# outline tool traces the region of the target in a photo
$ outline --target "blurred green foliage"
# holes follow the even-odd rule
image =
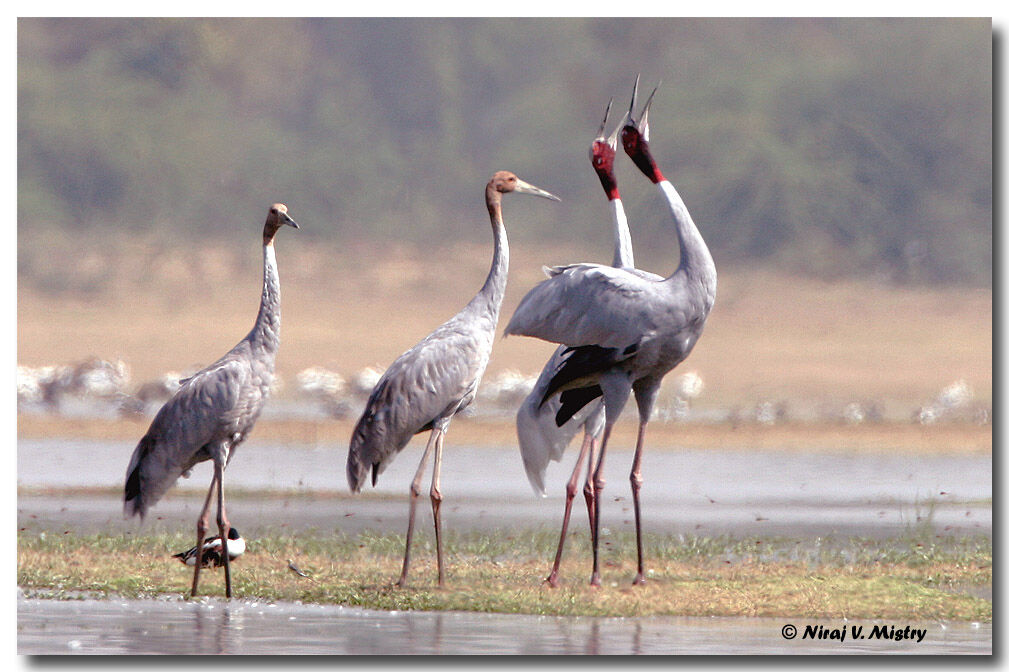
[[[770,264],[783,270],[832,277],[869,274],[897,282],[990,285],[992,264],[992,32],[987,19],[80,19],[19,19],[18,24],[18,203],[19,249],[47,236],[160,230],[169,236],[197,233],[227,236],[258,226],[269,202],[285,201],[309,235],[338,244],[355,238],[406,239],[434,248],[450,239],[489,241],[482,201],[484,183],[495,170],[507,169],[565,199],[557,206],[506,204],[505,216],[514,240],[543,243],[571,239],[593,241],[602,260],[609,257],[608,211],[587,154],[608,98],[622,115],[635,74],[641,72],[645,95],[661,79],[651,118],[652,151],[687,203],[720,264]],[[663,227],[667,213],[650,185],[622,155],[616,171],[636,242],[645,253],[674,259],[676,240]],[[544,254],[544,262],[574,261]]]

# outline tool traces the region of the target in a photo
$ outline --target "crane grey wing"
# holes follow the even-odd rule
[[[145,515],[150,506],[154,505],[181,475],[198,462],[210,458],[204,447],[214,441],[230,436],[231,430],[242,427],[243,417],[249,415],[250,398],[241,391],[250,376],[249,368],[234,360],[223,359],[191,377],[159,411],[147,432],[137,445],[129,463],[124,494],[124,508],[127,515]]]
[[[354,493],[360,490],[369,471],[374,482],[396,454],[404,448],[415,434],[432,428],[435,423],[466,407],[473,398],[487,358],[482,358],[472,339],[451,332],[446,324],[399,358],[390,366],[374,388],[352,435],[347,462],[348,483]]]
[[[571,346],[594,345],[606,348],[625,348],[650,337],[658,326],[654,307],[657,303],[648,300],[655,292],[656,276],[632,269],[621,269],[595,264],[578,264],[551,269],[552,276],[536,285],[522,300],[505,329],[505,335],[525,335]]]

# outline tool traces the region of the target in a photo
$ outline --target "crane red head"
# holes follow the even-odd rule
[[[612,99],[610,99],[597,135],[592,144],[590,151],[590,157],[593,168],[597,174],[609,200],[620,198],[614,171],[614,163],[616,154],[618,133],[626,118],[622,119],[613,132],[609,137],[605,137],[605,127],[612,104]]]
[[[300,228],[298,224],[287,214],[287,206],[282,203],[274,203],[269,209],[267,218],[264,226],[263,237],[264,245],[272,244],[274,238],[278,230],[285,224],[296,228]]]
[[[633,113],[639,80],[639,76],[635,81],[629,110],[627,114],[627,122],[622,131],[621,136],[622,143],[625,151],[635,164],[653,183],[657,183],[665,179],[651,155],[648,144],[648,117],[649,109],[658,86],[653,91],[647,100],[638,121],[634,122]]]

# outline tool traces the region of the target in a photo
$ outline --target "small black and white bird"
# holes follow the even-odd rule
[[[221,544],[220,535],[206,539],[203,545],[202,562],[202,567],[213,567],[217,568],[223,566],[223,559],[221,555]],[[232,527],[228,534],[228,552],[229,560],[233,561],[244,553],[246,549],[246,542],[240,535],[237,529]],[[178,558],[184,565],[194,566],[196,562],[197,546],[193,547],[183,552],[175,554],[171,557]]]

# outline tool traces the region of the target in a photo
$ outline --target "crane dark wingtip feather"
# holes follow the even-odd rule
[[[352,493],[360,493],[363,486],[363,471],[359,464],[348,461],[347,468],[347,477],[348,485]]]
[[[138,499],[129,499],[125,501],[123,509],[124,517],[128,519],[134,517],[139,516],[142,522],[146,515],[146,509]]]

